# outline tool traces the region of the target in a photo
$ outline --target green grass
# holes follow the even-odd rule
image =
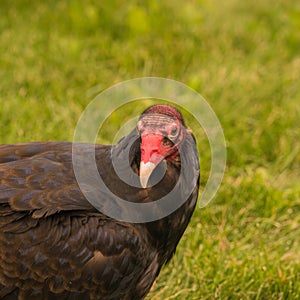
[[[102,1],[49,1],[2,0],[0,4],[0,143],[12,143],[47,140],[72,140],[73,132],[80,114],[92,98],[87,92],[96,86],[100,91],[118,82],[142,76],[159,76],[178,80],[194,88],[204,96],[218,115],[226,136],[228,156],[227,168],[223,183],[215,199],[205,208],[197,209],[172,261],[163,270],[148,299],[177,299],[181,300],[220,299],[300,299],[300,80],[300,6],[297,1],[287,0],[250,2],[233,0],[224,1],[190,0],[184,4],[169,0],[161,2],[133,1],[127,4],[120,0]],[[130,106],[121,111],[112,117],[102,137],[105,141],[127,117],[143,108]],[[208,174],[209,148],[200,130],[197,134],[203,165],[203,185]]]

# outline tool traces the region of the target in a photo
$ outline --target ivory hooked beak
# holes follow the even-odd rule
[[[152,173],[156,166],[155,164],[149,161],[150,162],[144,163],[142,160],[140,163],[140,182],[142,187],[145,188],[147,187],[147,184],[150,177]]]

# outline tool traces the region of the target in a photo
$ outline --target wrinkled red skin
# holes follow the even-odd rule
[[[164,145],[163,141],[165,137],[163,135],[159,134],[146,134],[142,136],[141,141],[141,161],[142,161],[146,164],[147,162],[151,162],[156,165],[158,165],[163,159],[172,160],[176,155],[177,157],[180,147],[180,140],[178,144],[170,146],[171,145]]]
[[[151,162],[155,164],[156,165],[163,159],[170,150],[172,148],[168,147],[164,147],[162,143],[164,137],[162,135],[156,134],[148,134],[143,136],[142,135],[141,152],[141,159],[144,163]]]

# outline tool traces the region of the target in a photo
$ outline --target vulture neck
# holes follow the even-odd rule
[[[182,148],[180,154],[169,156],[166,160],[167,169],[161,181],[151,187],[143,189],[130,186],[120,180],[115,172],[111,163],[102,161],[102,163],[109,163],[108,167],[112,173],[112,177],[106,179],[104,174],[104,180],[109,188],[118,196],[128,201],[143,203],[153,202],[163,197],[172,191],[175,186],[178,191],[175,195],[181,198],[187,188],[199,178],[199,165],[195,143],[191,135],[187,134],[181,145]],[[192,193],[184,203],[176,210],[169,215],[159,220],[147,223],[143,223],[139,225],[147,228],[151,242],[159,250],[161,263],[167,262],[172,256],[180,239],[188,224],[194,210],[197,198],[198,190],[197,183]],[[115,155],[121,164],[129,157],[124,155],[130,153],[129,159],[132,170],[138,175],[141,156],[140,149],[140,137],[137,131],[135,130],[119,142],[114,148]],[[180,174],[182,159],[186,163],[191,170],[195,170],[189,178],[184,177],[180,178]],[[116,181],[109,179],[113,177]],[[179,179],[179,186],[176,185]],[[125,170],[129,170],[124,167]]]

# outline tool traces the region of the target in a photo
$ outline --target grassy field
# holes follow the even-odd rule
[[[300,299],[300,67],[300,3],[292,0],[264,1],[229,1],[190,0],[183,3],[169,0],[160,2],[144,1],[131,1],[129,5],[120,0],[101,1],[86,0],[50,1],[0,0],[0,143],[12,143],[47,140],[72,140],[74,129],[81,113],[92,98],[90,89],[99,91],[121,81],[144,76],[157,76],[175,79],[189,85],[205,97],[219,117],[226,137],[228,157],[226,174],[216,198],[205,208],[196,210],[191,223],[171,263],[164,268],[148,299],[158,300],[239,299]],[[197,134],[202,160],[203,178],[207,178],[209,163],[209,149],[200,130]],[[110,126],[103,134],[104,141],[126,118],[123,111],[111,119]],[[135,113],[138,107],[128,107],[125,114]]]

